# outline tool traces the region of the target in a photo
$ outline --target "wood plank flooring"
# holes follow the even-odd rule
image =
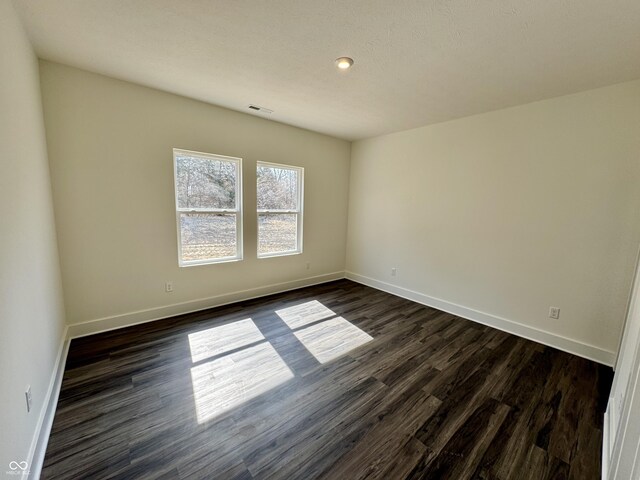
[[[349,479],[599,479],[603,413],[612,375],[610,368],[345,280],[73,340],[70,349],[58,405],[41,478],[64,479]]]

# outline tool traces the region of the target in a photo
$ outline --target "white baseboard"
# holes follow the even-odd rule
[[[29,473],[28,478],[33,479],[40,478],[47,446],[59,397],[69,347],[71,339],[168,317],[251,299],[304,287],[320,284],[344,278],[344,271],[327,274],[245,290],[217,296],[150,309],[69,325],[65,329],[46,395],[28,455]]]
[[[252,299],[345,278],[455,315],[466,319],[480,323],[607,365],[612,366],[615,359],[615,353],[531,327],[510,320],[462,306],[352,272],[334,272],[327,274],[286,282],[185,302],[72,324],[66,327],[43,406],[29,452],[28,460],[30,467],[29,478],[36,479],[40,477],[47,445],[54,418],[66,362],[70,339],[116,329],[178,315]],[[611,420],[607,414],[606,419]]]
[[[332,273],[285,282],[184,302],[76,323],[68,326],[68,338],[76,338],[143,323],[242,301],[345,278],[461,317],[473,321],[553,347],[612,367],[615,360],[615,353],[595,346],[522,324],[512,320],[476,310],[352,272],[334,272]]]
[[[57,357],[44,401],[38,420],[36,428],[31,444],[28,456],[29,473],[28,478],[33,479],[39,479],[40,477],[49,438],[54,419],[64,372],[69,345],[68,332],[68,327],[65,328],[58,351]]]
[[[614,366],[615,352],[610,351],[532,327],[507,319],[459,305],[414,291],[355,273],[346,271],[345,278],[419,303],[473,321],[561,350],[609,366]]]
[[[269,285],[210,297],[153,308],[107,317],[96,319],[74,324],[68,326],[68,338],[76,338],[143,323],[220,306],[309,286],[320,284],[344,278],[344,272],[340,271],[296,280]]]

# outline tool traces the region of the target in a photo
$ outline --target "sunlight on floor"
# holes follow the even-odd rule
[[[203,423],[228,410],[273,388],[294,377],[293,373],[269,343],[263,342],[191,368],[191,375],[198,423]]]
[[[311,301],[276,311],[276,313],[292,330],[311,323],[336,316],[336,314],[317,300]]]
[[[246,319],[227,324],[193,333],[188,335],[192,361],[194,363],[258,342],[266,340],[251,318]]]
[[[188,334],[192,362],[196,365],[190,369],[198,424],[203,423],[293,378],[294,374],[251,318],[241,320]],[[336,317],[335,313],[317,300],[275,311],[277,315],[289,328],[283,326],[285,333],[278,333],[284,344],[294,336],[319,363],[326,363],[372,340],[372,337],[342,317]]]
[[[319,323],[293,332],[298,339],[320,363],[325,363],[338,357],[374,339],[371,336],[341,317],[337,317]]]

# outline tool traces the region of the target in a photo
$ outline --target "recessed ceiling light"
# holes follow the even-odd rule
[[[338,68],[342,70],[346,70],[352,66],[354,62],[352,58],[346,57],[341,57],[336,59],[335,63]]]

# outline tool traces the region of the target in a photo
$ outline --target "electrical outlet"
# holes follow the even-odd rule
[[[397,273],[397,271],[395,267],[391,269],[391,276],[395,277]]]
[[[170,293],[173,292],[173,284],[171,281],[167,281],[165,284],[165,291],[166,293]]]
[[[549,312],[549,318],[555,319],[559,319],[560,313],[560,308],[556,307],[550,307]]]
[[[32,403],[32,394],[30,385],[28,386],[27,387],[25,392],[26,402],[27,411],[28,413],[31,411]]]

